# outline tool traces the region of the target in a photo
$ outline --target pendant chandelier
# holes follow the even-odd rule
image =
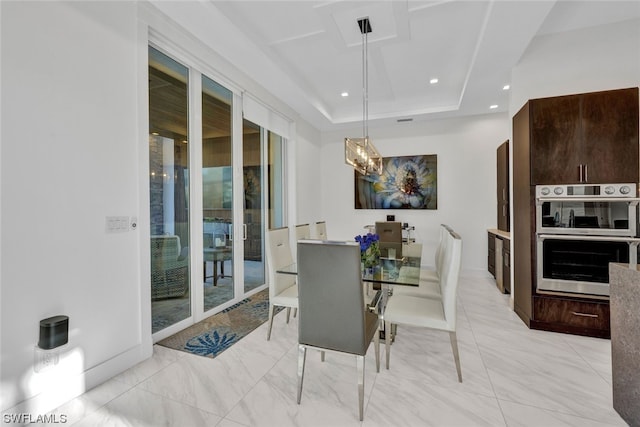
[[[362,35],[362,65],[363,87],[363,137],[349,137],[345,138],[345,162],[350,165],[358,172],[364,175],[375,173],[382,174],[382,157],[370,140],[368,134],[368,34],[372,31],[368,16],[357,21]]]

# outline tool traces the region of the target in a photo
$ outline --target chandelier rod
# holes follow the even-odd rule
[[[357,21],[362,34],[362,77],[363,99],[363,138],[368,139],[368,96],[368,33],[372,31],[369,19],[370,18],[366,17]],[[367,144],[366,139],[364,144]]]

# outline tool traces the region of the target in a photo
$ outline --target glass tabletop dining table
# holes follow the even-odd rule
[[[421,257],[404,257],[396,259],[380,257],[378,262],[375,266],[362,269],[363,273],[362,279],[365,284],[372,283],[374,288],[378,287],[378,289],[368,305],[370,309],[376,309],[382,317],[391,290],[390,285],[409,286],[419,286],[420,270]],[[293,263],[276,270],[276,273],[297,275],[297,263]]]

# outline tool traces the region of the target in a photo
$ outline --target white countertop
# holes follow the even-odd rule
[[[487,229],[488,232],[506,239],[509,239],[510,241],[511,237],[510,232],[505,231],[497,229]]]

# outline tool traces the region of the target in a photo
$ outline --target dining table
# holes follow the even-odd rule
[[[367,267],[361,266],[362,270],[362,280],[365,285],[372,284],[372,288],[376,291],[368,304],[368,308],[373,311],[377,311],[381,321],[384,319],[384,311],[389,297],[392,293],[393,286],[419,286],[421,257],[417,256],[406,256],[399,258],[394,258],[380,257],[378,261],[371,267]],[[297,263],[292,263],[276,270],[276,273],[297,275]],[[384,330],[381,329],[381,339],[384,339]]]

